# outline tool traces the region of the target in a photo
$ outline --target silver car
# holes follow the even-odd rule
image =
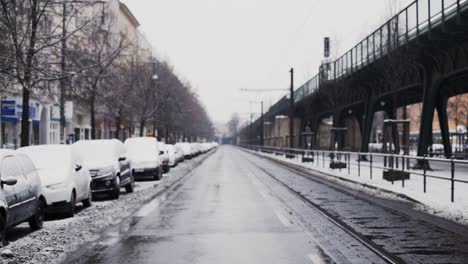
[[[46,203],[44,196],[42,194],[41,181],[31,160],[25,155],[12,150],[0,150],[0,237],[0,241],[3,242],[5,238],[5,234],[6,230],[15,226],[23,222],[28,221],[31,229],[36,230],[42,228],[44,216],[44,210]]]

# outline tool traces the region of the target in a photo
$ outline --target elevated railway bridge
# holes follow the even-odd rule
[[[283,97],[261,117],[242,131],[240,137],[242,141],[252,144],[270,144],[271,140],[266,133],[266,124],[271,124],[279,116],[294,116],[295,124],[293,146],[285,142],[286,147],[304,147],[306,136],[312,137],[312,143],[320,140],[320,125],[324,119],[330,120],[332,127],[347,129],[356,133],[359,143],[358,151],[368,152],[373,124],[374,114],[379,111],[384,111],[388,119],[396,119],[398,108],[422,102],[422,108],[417,151],[419,156],[428,155],[428,147],[432,145],[434,113],[438,114],[445,156],[452,157],[447,106],[449,98],[468,92],[468,0],[417,0],[409,5],[335,61],[322,64],[317,75],[293,92],[292,105],[289,96]],[[341,149],[345,147],[350,136],[335,131],[332,144]],[[390,128],[392,141],[398,143],[398,135],[397,124]],[[356,126],[354,130],[349,126]]]

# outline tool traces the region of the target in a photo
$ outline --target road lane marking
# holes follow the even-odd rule
[[[291,226],[291,222],[282,214],[277,211],[278,210],[274,210],[274,211],[276,215],[282,223],[284,226],[289,227]]]
[[[316,254],[310,254],[306,256],[311,260],[311,262],[314,264],[324,264],[323,260]]]

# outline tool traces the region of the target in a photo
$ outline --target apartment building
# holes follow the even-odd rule
[[[127,6],[118,0],[105,0],[89,6],[85,10],[80,10],[81,14],[75,21],[70,20],[70,24],[75,22],[77,26],[88,17],[96,17],[104,25],[108,25],[108,29],[114,34],[123,38],[130,48],[126,50],[126,57],[135,57],[142,61],[151,61],[153,47],[139,30],[139,22]],[[62,143],[61,137],[60,114],[60,100],[61,92],[59,79],[42,83],[41,93],[32,93],[30,103],[30,143],[34,145],[41,144],[57,144]],[[63,133],[65,142],[70,143],[80,140],[91,138],[91,115],[89,106],[76,98],[75,94],[71,93],[71,85],[75,89],[80,89],[79,84],[75,84],[74,75],[66,83],[66,93],[65,114],[66,126]],[[12,85],[11,93],[3,95],[0,99],[1,118],[0,127],[0,144],[2,148],[18,148],[20,143],[22,104],[21,94],[18,87]],[[115,132],[116,130],[114,122],[109,116],[103,106],[97,105],[96,114],[96,138],[116,138]],[[42,30],[46,31],[61,23],[63,18],[58,11],[55,17],[49,17],[44,20]],[[126,132],[125,137],[131,136],[129,131],[132,124],[126,123],[122,128]],[[57,56],[61,52],[46,50],[49,56]],[[73,46],[73,40],[66,40],[69,47]],[[86,45],[87,41],[81,41],[79,45]],[[59,65],[55,65],[56,71],[60,70]],[[116,46],[120,39],[115,38]]]

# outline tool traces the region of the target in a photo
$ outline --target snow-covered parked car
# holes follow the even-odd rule
[[[64,212],[68,217],[73,217],[76,203],[82,202],[84,207],[91,206],[92,197],[91,186],[91,176],[80,155],[69,145],[43,145],[39,146],[33,146],[21,148],[17,152],[25,154],[31,159],[37,171],[42,183],[45,198],[47,203],[46,208],[46,212]]]
[[[0,242],[4,241],[6,230],[15,226],[23,222],[28,221],[31,229],[37,230],[43,227],[44,211],[46,203],[45,198],[42,193],[42,188],[40,179],[32,162],[29,157],[24,154],[11,150],[0,150]]]
[[[193,157],[192,148],[190,144],[191,143],[184,142],[180,142],[175,145],[178,146],[182,149],[184,157],[184,159],[191,159]]]
[[[170,166],[169,161],[170,163],[169,151],[166,144],[161,142],[158,142],[159,158],[160,156],[161,167],[163,171],[163,173],[168,173],[170,170]]]
[[[175,144],[174,146],[176,153],[175,151],[176,161],[178,163],[180,163],[184,161],[184,152],[181,145]]]
[[[162,172],[159,155],[159,150],[156,138],[150,137],[143,137],[139,138],[130,138],[125,141],[125,146],[131,166],[131,170],[132,174],[135,178],[143,178],[150,177],[155,180],[160,180],[162,177]]]
[[[168,152],[169,161],[169,165],[170,167],[174,167],[177,166],[178,161],[176,155],[177,150],[176,150],[175,146],[170,144],[166,144],[166,148]]]
[[[115,199],[119,198],[120,194],[120,188],[124,187],[126,191],[130,193],[134,191],[134,179],[130,170],[130,162],[122,142],[113,138],[112,140],[82,140],[74,144],[74,147],[83,158],[86,166],[88,167],[92,180],[91,187],[93,195],[98,194],[110,194]]]

